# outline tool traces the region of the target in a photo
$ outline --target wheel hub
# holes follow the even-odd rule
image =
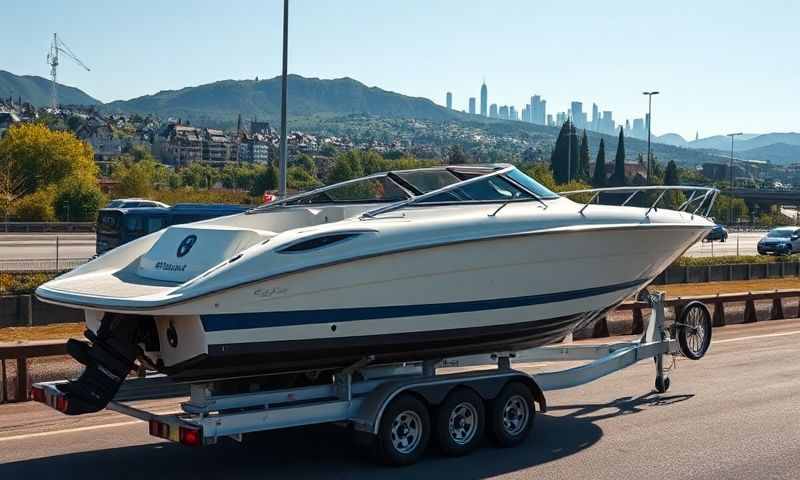
[[[462,402],[452,409],[448,423],[448,432],[452,440],[456,443],[462,445],[467,443],[472,440],[475,435],[478,426],[477,421],[477,411],[471,403],[466,402]]]

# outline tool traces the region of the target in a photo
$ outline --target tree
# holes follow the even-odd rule
[[[525,173],[542,185],[551,190],[556,190],[556,183],[551,170],[545,163],[535,163],[533,166],[524,170]]]
[[[578,165],[579,167],[576,178],[582,181],[589,181],[589,168],[590,156],[587,133],[584,128],[580,143]]]
[[[0,141],[0,168],[8,177],[8,183],[19,186],[19,193],[23,195],[37,191],[48,186],[57,184],[71,177],[77,177],[87,182],[95,181],[98,173],[92,148],[87,144],[77,139],[72,133],[51,131],[45,125],[24,123],[15,125],[8,130]]]
[[[626,182],[625,171],[625,151],[623,131],[622,127],[620,127],[619,135],[615,160],[615,167],[611,179],[611,184],[614,186],[625,186]]]
[[[156,174],[157,164],[153,159],[148,159],[137,162],[132,161],[129,157],[116,161],[112,168],[112,177],[117,183],[114,189],[115,195],[122,197],[147,197],[151,194],[155,180]]]
[[[54,201],[54,210],[59,220],[64,221],[71,221],[92,222],[96,220],[97,212],[104,202],[105,198],[95,182],[87,183],[77,179],[70,179],[62,184],[56,194]]]
[[[551,156],[551,169],[553,173],[554,180],[558,183],[566,183],[570,175],[569,168],[569,158],[568,156],[570,148],[569,146],[570,136],[572,130],[571,123],[568,121],[562,125],[553,150]]]
[[[670,160],[667,165],[666,170],[664,176],[664,185],[680,185],[679,175],[677,166],[673,160]]]
[[[329,174],[327,179],[329,184],[336,183],[360,177],[364,175],[364,168],[361,161],[362,155],[360,151],[352,150],[345,153],[341,153],[337,155],[334,165]]]
[[[12,213],[15,218],[19,221],[30,221],[51,222],[56,220],[55,213],[53,207],[54,194],[53,187],[51,186],[25,196],[16,201]]]
[[[462,145],[450,145],[452,146],[448,149],[447,158],[447,163],[453,165],[469,163],[469,158],[464,151]]]
[[[308,172],[306,169],[298,166],[288,167],[287,174],[287,184],[288,188],[300,190],[306,190],[311,189],[320,185],[319,180]]]
[[[592,185],[597,188],[601,188],[605,186],[606,182],[606,171],[605,152],[604,139],[601,138],[596,159],[594,173],[592,181]]]
[[[250,195],[255,196],[262,196],[266,191],[275,190],[278,184],[278,172],[276,167],[270,165],[261,169],[255,176],[253,185],[250,190]],[[288,174],[287,176],[287,184],[288,182]]]

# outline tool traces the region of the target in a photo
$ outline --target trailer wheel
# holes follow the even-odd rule
[[[489,423],[492,438],[497,445],[503,447],[511,447],[522,443],[526,438],[533,424],[535,412],[532,394],[527,386],[519,382],[511,382],[504,387],[496,398],[489,403]]]
[[[482,437],[485,423],[484,405],[482,399],[473,391],[467,388],[457,388],[448,395],[438,410],[436,418],[436,434],[439,446],[445,454],[453,456],[465,455],[477,447]]]
[[[711,316],[707,308],[701,302],[692,302],[685,307],[681,313],[676,332],[681,352],[685,357],[694,360],[698,360],[704,356],[710,346],[712,331],[712,323]]]
[[[655,388],[658,393],[665,393],[669,390],[670,386],[670,381],[669,377],[657,376],[655,380]]]
[[[389,403],[382,416],[377,440],[378,452],[380,460],[389,465],[409,465],[415,463],[423,454],[427,447],[430,437],[430,418],[427,406],[411,394],[401,394]]]

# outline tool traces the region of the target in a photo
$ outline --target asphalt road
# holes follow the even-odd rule
[[[464,458],[444,458],[433,450],[417,465],[400,469],[384,468],[368,462],[350,441],[347,431],[330,425],[267,434],[241,444],[229,441],[200,449],[171,444],[148,436],[146,424],[109,412],[79,417],[65,417],[43,406],[31,403],[0,406],[0,478],[152,479],[156,478],[229,479],[284,478],[455,478],[618,479],[649,478],[712,479],[796,479],[800,470],[800,357],[800,319],[718,328],[710,353],[700,362],[681,360],[672,374],[672,389],[664,395],[651,392],[655,369],[649,360],[583,387],[548,394],[550,412],[537,415],[534,433],[526,443],[514,449],[498,449],[487,445]],[[162,401],[149,403],[149,407],[165,413],[170,406]]]
[[[694,245],[687,251],[686,255],[696,257],[705,257],[735,255],[757,255],[757,243],[765,234],[765,232],[740,232],[742,233],[731,232],[726,242],[721,242],[717,241],[711,242],[701,242]]]
[[[54,268],[56,258],[62,259],[85,259],[95,255],[95,235],[91,233],[63,234],[38,233],[32,234],[8,234],[0,233],[0,270],[5,269],[35,270],[39,269]]]

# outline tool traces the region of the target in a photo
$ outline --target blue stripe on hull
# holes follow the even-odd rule
[[[348,308],[246,313],[201,315],[201,319],[205,330],[209,332],[219,331],[313,324],[338,323],[352,321],[404,317],[437,315],[503,309],[562,302],[615,292],[639,286],[646,283],[647,279],[638,279],[633,281],[592,288],[535,295],[460,302],[408,305]]]

